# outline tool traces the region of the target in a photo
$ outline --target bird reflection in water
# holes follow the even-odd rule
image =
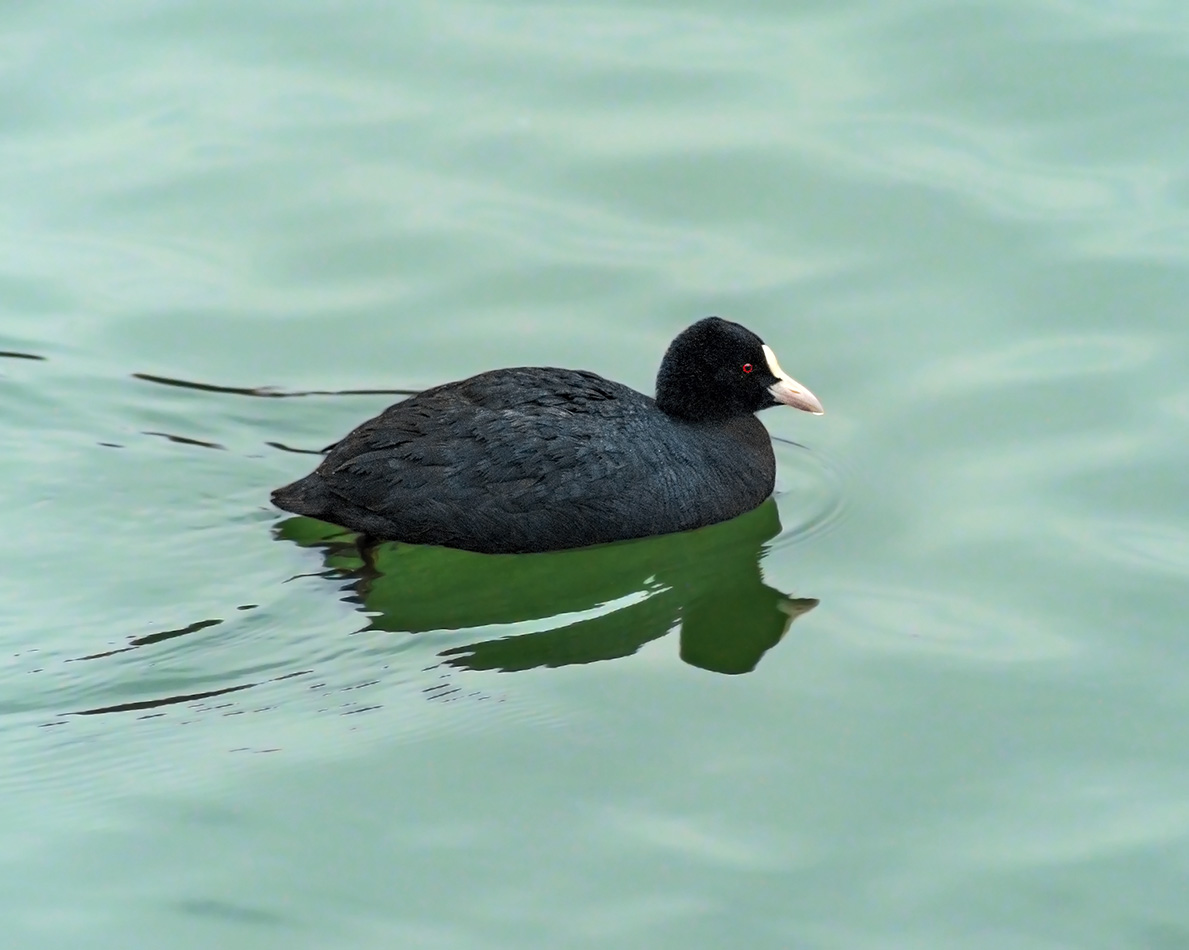
[[[724,674],[747,673],[783,638],[793,620],[818,604],[815,598],[792,598],[763,583],[760,567],[766,543],[781,531],[776,503],[771,498],[760,507],[733,520],[692,531],[587,548],[539,554],[487,555],[436,547],[384,543],[361,557],[352,535],[333,525],[302,517],[286,519],[276,527],[278,538],[322,549],[327,567],[348,579],[349,598],[370,615],[369,629],[408,633],[450,630],[469,642],[441,651],[443,662],[460,669],[513,671],[589,663],[632,655],[646,644],[679,627],[681,659],[694,666]]]

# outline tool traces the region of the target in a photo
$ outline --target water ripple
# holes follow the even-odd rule
[[[1091,553],[1108,561],[1129,567],[1143,574],[1156,571],[1189,577],[1189,531],[1182,526],[1081,514],[1077,517],[1064,517],[1056,522],[1058,530],[1083,553]]]
[[[1039,619],[981,599],[897,586],[871,587],[831,592],[832,611],[837,620],[838,638],[862,652],[906,654],[937,660],[982,663],[1028,663],[1068,657],[1077,649],[1075,642]]]
[[[772,438],[778,463],[778,478],[775,496],[781,511],[781,534],[768,545],[770,551],[800,544],[836,528],[847,513],[845,485],[848,477],[841,458],[819,449],[813,449],[779,436]]]
[[[969,355],[951,356],[917,372],[913,388],[923,399],[975,390],[1032,384],[1051,384],[1067,379],[1088,376],[1098,377],[1134,371],[1149,364],[1161,351],[1162,341],[1155,336],[1135,333],[1090,333],[1082,332],[1033,337]]]

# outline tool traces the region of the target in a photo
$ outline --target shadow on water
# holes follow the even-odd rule
[[[526,555],[484,555],[441,548],[384,543],[362,559],[351,535],[332,525],[302,517],[288,518],[275,528],[278,538],[321,549],[327,568],[348,580],[349,598],[370,615],[369,629],[413,634],[450,630],[468,642],[439,652],[443,662],[458,669],[514,671],[589,663],[627,656],[679,627],[681,659],[694,666],[724,674],[748,673],[784,635],[795,618],[818,605],[814,598],[792,598],[762,582],[760,563],[768,543],[781,529],[776,503],[770,499],[758,509],[729,522],[685,533],[569,551]],[[516,624],[517,630],[500,631],[501,626]]]

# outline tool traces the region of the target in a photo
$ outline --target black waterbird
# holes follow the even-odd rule
[[[658,373],[655,399],[591,372],[541,367],[498,369],[429,389],[394,405],[332,445],[316,471],[271,493],[273,502],[282,509],[347,527],[371,539],[437,545],[484,553],[525,553],[567,549],[694,529],[730,519],[759,506],[774,491],[775,459],[769,435],[754,413],[780,403],[820,415],[823,407],[812,393],[782,370],[773,352],[756,334],[733,322],[710,316],[691,325],[671,342]]]

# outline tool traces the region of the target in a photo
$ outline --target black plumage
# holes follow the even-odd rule
[[[487,553],[518,553],[564,549],[691,529],[732,518],[761,504],[774,490],[775,461],[768,433],[753,413],[781,402],[820,413],[818,400],[783,373],[761,339],[740,325],[709,317],[684,330],[670,345],[658,375],[656,400],[591,372],[539,367],[500,369],[430,389],[386,409],[332,446],[315,472],[272,493],[273,502],[285,510],[335,523],[378,539],[440,545]]]

